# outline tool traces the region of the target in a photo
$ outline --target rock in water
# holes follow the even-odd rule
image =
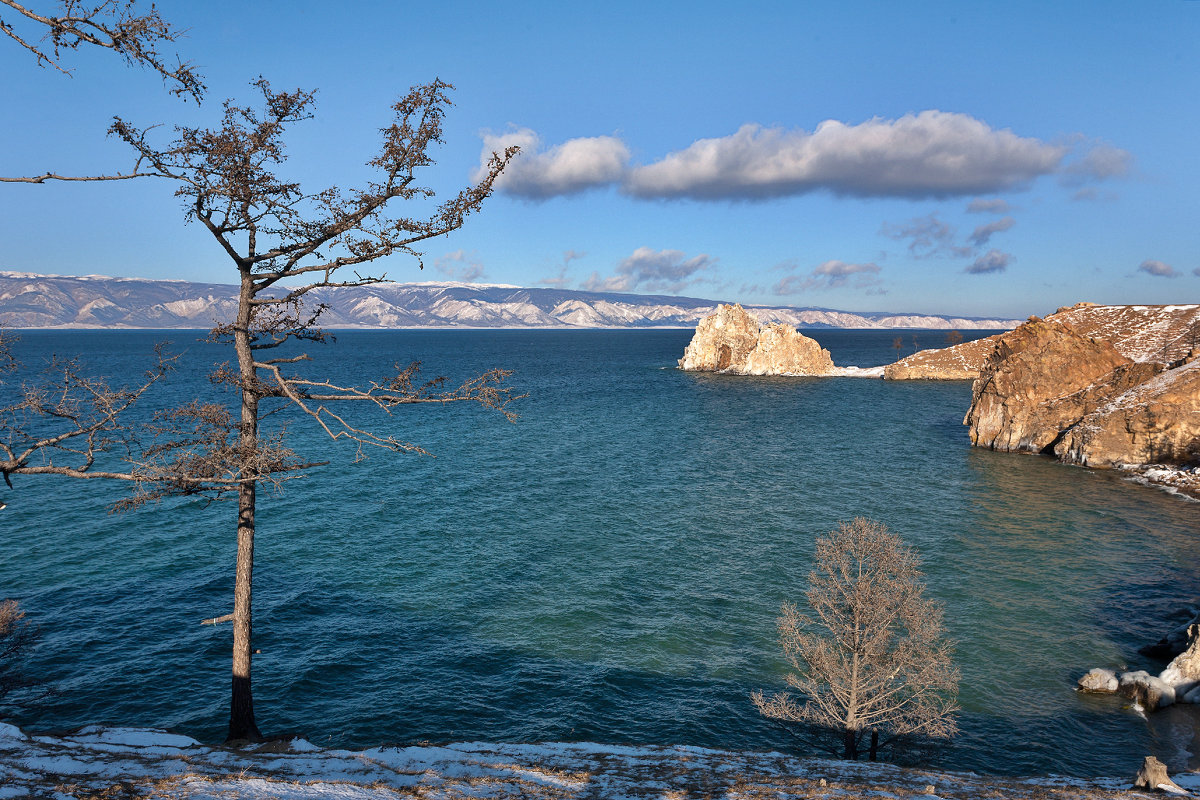
[[[1186,794],[1184,790],[1172,781],[1169,777],[1165,764],[1153,756],[1146,756],[1142,765],[1135,778],[1134,788],[1153,791],[1158,790]]]
[[[1174,688],[1160,678],[1152,675],[1143,670],[1121,673],[1118,677],[1119,682],[1118,693],[1132,700],[1139,705],[1148,713],[1174,704],[1177,698]]]
[[[834,366],[830,354],[814,340],[801,334],[789,326],[777,323],[764,326],[739,305],[721,304],[714,314],[701,320],[692,339],[678,363],[681,369],[692,371],[717,371],[748,375],[824,375],[833,372]]]
[[[1161,679],[1176,689],[1177,693],[1186,693],[1200,685],[1200,625],[1193,624],[1188,627],[1189,643],[1185,651],[1171,661],[1167,668],[1160,675]]]
[[[1116,692],[1119,686],[1118,678],[1113,671],[1099,668],[1094,668],[1078,680],[1077,684],[1080,691],[1092,693],[1100,693],[1111,694]]]

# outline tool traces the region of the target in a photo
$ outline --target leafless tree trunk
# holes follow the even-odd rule
[[[201,222],[236,268],[241,283],[235,320],[215,327],[210,338],[234,345],[236,367],[218,367],[211,378],[237,392],[239,409],[197,402],[156,413],[153,423],[134,430],[123,412],[171,367],[166,354],[144,385],[128,391],[87,379],[72,361],[49,387],[27,389],[20,403],[0,410],[0,469],[5,475],[40,474],[115,478],[130,482],[135,492],[117,506],[123,510],[171,495],[201,495],[218,499],[236,496],[238,508],[233,612],[205,622],[234,622],[229,741],[261,740],[252,703],[252,595],[257,491],[260,485],[275,488],[318,463],[302,459],[286,445],[282,432],[262,432],[262,417],[289,405],[336,440],[397,452],[425,453],[419,446],[392,435],[373,434],[335,409],[339,404],[366,405],[389,415],[397,405],[476,402],[514,418],[508,406],[516,397],[505,382],[510,373],[495,369],[448,390],[441,378],[419,384],[417,362],[357,387],[299,373],[309,356],[268,357],[287,342],[324,342],[328,335],[315,326],[324,306],[305,307],[306,294],[317,288],[364,286],[387,280],[359,273],[343,281],[334,274],[396,253],[421,258],[414,245],[457,230],[482,204],[516,148],[494,156],[481,181],[436,206],[428,216],[396,217],[386,213],[392,200],[427,201],[435,193],[415,183],[417,169],[434,164],[429,149],[440,140],[450,86],[441,80],[415,87],[395,104],[393,124],[382,129],[384,145],[370,163],[378,177],[358,190],[325,189],[312,194],[273,173],[285,160],[284,134],[292,124],[311,117],[312,92],[274,92],[263,78],[254,84],[262,94],[262,111],[225,102],[221,125],[210,129],[179,128],[175,142],[154,146],[144,132],[118,119],[111,131],[130,144],[150,173],[174,181],[188,220]],[[124,449],[127,470],[96,470],[97,454]],[[28,418],[65,429],[55,434],[33,434]]]

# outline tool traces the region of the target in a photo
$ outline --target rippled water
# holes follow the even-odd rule
[[[255,694],[260,728],[269,733],[296,732],[317,743],[360,747],[381,742],[584,740],[761,749],[799,746],[784,732],[758,718],[747,698],[752,689],[781,687],[784,668],[773,622],[782,600],[801,600],[815,538],[853,515],[875,516],[922,551],[932,594],[944,602],[962,673],[960,735],[939,757],[942,766],[1005,773],[1133,774],[1146,752],[1182,767],[1193,750],[1196,708],[1172,708],[1146,721],[1111,699],[1078,696],[1072,680],[1091,666],[1155,665],[1135,653],[1200,593],[1200,505],[1102,473],[970,448],[961,420],[971,394],[967,382],[894,383],[868,379],[752,378],[683,373],[673,368],[690,331],[344,332],[320,357],[327,370],[347,376],[417,359],[457,380],[494,365],[515,369],[514,383],[527,393],[516,425],[476,408],[406,407],[391,424],[438,457],[375,455],[363,463],[291,421],[306,454],[333,461],[260,504],[255,593]],[[62,693],[17,721],[42,730],[99,722],[168,727],[209,741],[224,737],[230,628],[198,625],[231,609],[234,508],[177,501],[118,517],[104,512],[122,488],[93,482],[17,477],[1,520],[0,594],[19,598],[45,633],[35,665]],[[83,353],[99,369],[118,376],[139,368],[160,333],[24,333],[20,353],[33,365],[50,352]],[[211,394],[204,366],[230,355],[172,331],[185,364],[155,404]],[[815,331],[838,363],[868,366],[894,359],[891,332]]]

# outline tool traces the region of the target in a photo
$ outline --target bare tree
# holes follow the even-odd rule
[[[39,66],[48,66],[67,76],[73,74],[63,60],[65,53],[87,45],[111,50],[132,66],[139,66],[156,72],[172,94],[200,102],[206,89],[202,79],[191,64],[174,57],[174,64],[158,50],[162,44],[177,41],[183,33],[162,18],[152,3],[148,10],[138,9],[135,0],[59,0],[57,14],[40,13],[12,0],[0,0],[0,32],[21,47],[33,54]],[[67,181],[100,181],[123,180],[151,175],[139,160],[128,172],[86,176],[68,176],[49,171],[40,175],[13,177],[0,176],[0,181],[40,184],[50,180]]]
[[[874,760],[879,749],[902,737],[946,738],[958,731],[954,718],[958,674],[951,661],[951,648],[945,637],[940,605],[926,596],[918,555],[879,522],[859,517],[816,541],[816,569],[809,574],[808,612],[785,602],[778,624],[783,651],[793,670],[785,679],[800,697],[780,693],[768,698],[759,690],[751,696],[756,707],[764,716],[834,734],[834,753],[846,759],[858,759],[865,736],[870,736],[869,757]]]
[[[199,402],[157,413],[151,423],[136,433],[124,427],[121,402],[136,400],[137,390],[113,390],[80,382],[77,370],[68,369],[56,384],[89,414],[64,413],[39,395],[16,409],[66,422],[72,447],[64,450],[56,440],[26,436],[33,446],[5,451],[4,474],[50,473],[81,477],[95,475],[96,454],[126,448],[125,471],[106,470],[103,476],[129,481],[136,491],[118,506],[127,509],[168,496],[236,497],[238,505],[236,574],[232,613],[205,622],[233,621],[233,670],[228,740],[261,740],[254,716],[251,686],[251,596],[257,487],[274,487],[321,463],[303,459],[286,444],[283,430],[259,427],[264,418],[286,407],[317,425],[333,439],[354,442],[360,454],[367,448],[423,453],[419,446],[392,435],[373,433],[337,409],[344,404],[366,406],[388,413],[402,404],[477,402],[514,418],[506,371],[495,369],[450,389],[441,379],[420,383],[416,363],[358,386],[300,373],[308,355],[269,356],[286,343],[326,341],[327,334],[316,326],[324,305],[305,306],[306,296],[316,288],[369,286],[387,278],[357,273],[342,280],[335,273],[396,253],[421,258],[416,244],[458,229],[468,215],[478,210],[516,148],[494,155],[482,179],[418,218],[389,215],[392,200],[429,201],[435,192],[416,183],[416,171],[434,163],[429,149],[442,141],[442,124],[452,86],[440,80],[414,88],[396,104],[379,153],[367,163],[377,175],[362,188],[348,191],[331,188],[312,193],[274,173],[286,159],[284,135],[290,126],[311,116],[313,92],[276,92],[260,77],[261,110],[225,102],[221,124],[214,128],[176,128],[177,139],[161,147],[151,144],[146,133],[119,119],[112,128],[156,174],[175,182],[189,221],[197,221],[209,231],[239,274],[239,302],[235,319],[212,330],[211,339],[234,345],[235,364],[218,366],[211,379],[236,391],[236,407]],[[26,431],[18,420],[9,431],[10,439]],[[86,405],[97,398],[104,400],[98,413]]]
[[[951,330],[945,334],[945,341],[947,345],[952,346],[962,343],[964,338],[962,334],[957,330]]]
[[[892,346],[896,353],[896,361],[900,361],[901,353],[904,344],[902,336],[898,336],[893,339]]]

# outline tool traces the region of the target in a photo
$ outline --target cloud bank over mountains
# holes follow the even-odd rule
[[[760,200],[825,191],[845,197],[931,199],[988,194],[1025,188],[1039,178],[1056,175],[1065,186],[1077,187],[1126,175],[1133,156],[1117,147],[1077,137],[1073,142],[1053,143],[992,127],[968,114],[928,110],[891,120],[874,118],[853,126],[833,119],[820,123],[813,132],[747,124],[725,137],[700,139],[649,164],[634,164],[629,146],[615,136],[577,138],[545,148],[536,132],[524,127],[500,134],[484,133],[481,166],[495,150],[517,143],[523,150],[496,182],[497,191],[536,201],[610,186],[639,199]],[[988,210],[1007,210],[1006,204]]]

